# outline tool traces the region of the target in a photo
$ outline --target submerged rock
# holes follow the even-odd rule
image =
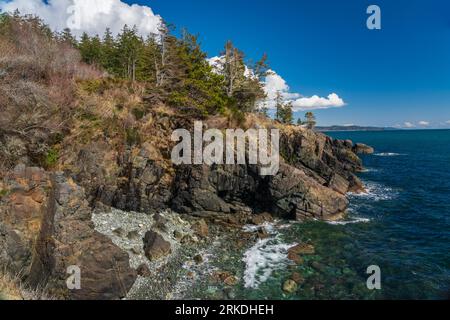
[[[291,276],[291,280],[292,280],[299,285],[303,284],[305,281],[305,280],[301,274],[297,272],[293,272]]]
[[[282,288],[285,293],[291,294],[297,291],[298,287],[297,283],[293,280],[290,279],[285,281]]]
[[[303,255],[311,255],[315,254],[315,249],[313,245],[307,244],[299,244],[289,249],[288,251],[290,254]]]
[[[204,260],[202,256],[200,255],[196,255],[194,258],[195,263],[198,264],[202,264]]]

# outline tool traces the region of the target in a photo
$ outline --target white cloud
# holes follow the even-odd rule
[[[304,97],[300,94],[291,92],[287,82],[278,74],[274,70],[269,70],[264,82],[264,87],[267,97],[266,106],[269,108],[274,108],[276,104],[276,99],[278,91],[286,102],[291,102],[295,111],[301,111],[319,109],[326,109],[336,107],[341,107],[345,106],[345,102],[337,94],[333,93],[329,95],[326,98],[315,95],[311,97]]]
[[[310,97],[306,97],[300,98],[294,101],[293,102],[293,106],[295,110],[308,110],[321,109],[336,108],[345,106],[345,102],[335,93],[331,93],[327,98],[320,97],[316,95]]]
[[[140,34],[144,36],[153,33],[157,33],[162,21],[160,15],[155,15],[150,7],[133,4],[129,5],[119,0],[50,0],[46,1],[40,0],[16,0],[8,1],[0,0],[0,10],[7,12],[12,12],[17,9],[23,14],[32,14],[41,17],[52,29],[60,31],[67,27],[71,28],[73,33],[78,36],[85,32],[92,36],[97,34],[102,35],[108,26],[114,34],[118,34],[125,24],[131,27],[136,25]]]
[[[219,73],[219,74],[223,71],[222,68],[223,65],[225,61],[225,56],[220,56],[222,57],[216,56],[215,57],[209,58],[208,57],[207,61],[212,68],[215,73]]]
[[[214,56],[216,57],[208,58],[207,61],[212,67],[214,72],[221,74],[223,70],[223,66],[225,62],[225,56]],[[257,79],[257,77],[254,72],[254,70],[250,69],[247,65],[245,65],[244,77],[250,78]]]
[[[446,121],[447,122],[445,123],[450,125],[450,120]]]
[[[284,101],[292,103],[294,111],[300,111],[320,109],[326,109],[336,107],[341,107],[345,106],[345,102],[337,94],[333,93],[327,96],[326,98],[315,95],[311,97],[304,97],[300,94],[291,92],[288,83],[278,74],[272,70],[268,70],[266,77],[262,83],[267,96],[266,100],[261,103],[269,109],[274,109],[276,106],[276,101],[278,93],[279,93]],[[207,60],[215,72],[221,73],[225,57],[223,56],[215,56]],[[245,76],[249,77],[255,77],[253,71],[246,66]]]
[[[419,124],[421,126],[429,126],[430,124],[430,122],[424,121],[420,121]]]
[[[415,126],[413,123],[409,122],[405,122],[404,125],[404,127],[409,128],[414,128]]]

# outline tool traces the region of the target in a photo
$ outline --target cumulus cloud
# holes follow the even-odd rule
[[[269,108],[275,108],[277,94],[280,93],[284,101],[292,103],[294,111],[300,111],[341,107],[345,106],[345,101],[335,93],[330,94],[326,98],[315,95],[311,97],[305,97],[298,93],[291,92],[288,84],[282,77],[273,70],[270,69],[263,83],[267,98],[265,105]]]
[[[291,92],[290,88],[286,81],[279,74],[272,70],[268,70],[267,74],[264,80],[262,81],[263,87],[267,97],[261,104],[270,109],[274,109],[276,106],[276,100],[279,93],[285,103],[292,103],[294,111],[302,111],[320,109],[336,108],[345,106],[345,101],[335,93],[332,93],[326,97],[320,97],[316,95],[309,97],[305,97],[298,93]],[[207,60],[215,72],[220,73],[222,72],[225,56],[215,56]],[[245,76],[250,77],[255,77],[253,71],[246,66]]]
[[[210,58],[206,59],[208,63],[212,66],[214,72],[221,74],[223,70],[223,66],[225,63],[225,56],[217,56]],[[245,65],[244,77],[256,79],[257,77],[254,72],[254,70],[250,69],[247,65]]]
[[[135,25],[138,29],[140,34],[144,36],[153,33],[158,34],[162,21],[161,17],[153,13],[151,7],[134,4],[130,5],[119,0],[46,0],[14,0],[10,1],[0,0],[0,10],[4,12],[11,12],[18,10],[23,14],[32,14],[41,17],[52,29],[60,31],[66,28],[70,28],[75,35],[80,36],[84,31],[92,36],[97,34],[102,35],[106,28],[110,28],[113,34],[118,34],[125,24],[131,27]]]
[[[429,126],[430,124],[430,122],[424,121],[420,121],[419,124],[421,126]]]
[[[409,122],[405,122],[404,125],[404,127],[409,128],[414,128],[415,126],[413,123]]]
[[[307,110],[322,109],[326,109],[335,107],[336,108],[345,106],[345,102],[335,93],[332,93],[326,98],[315,95],[311,97],[306,97],[300,98],[294,101],[293,100],[293,105],[294,109],[299,110]]]

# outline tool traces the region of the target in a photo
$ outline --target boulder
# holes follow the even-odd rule
[[[146,278],[150,276],[151,274],[149,267],[144,263],[145,264],[141,264],[136,270],[137,274],[142,277]]]
[[[192,225],[192,229],[196,235],[203,238],[207,238],[209,234],[209,228],[205,220],[203,219],[199,220],[199,221]]]
[[[301,255],[311,255],[315,254],[315,250],[314,246],[307,244],[299,244],[293,247],[288,250],[288,253],[292,254]]]
[[[299,285],[303,284],[305,281],[305,280],[301,274],[297,272],[293,272],[291,276],[291,280],[292,280]]]
[[[298,287],[297,283],[294,280],[290,279],[285,281],[282,288],[285,293],[290,294],[291,294],[297,291]]]
[[[360,143],[356,143],[353,148],[353,152],[357,154],[373,154],[375,149],[367,145]]]
[[[147,258],[151,261],[156,261],[171,254],[172,251],[170,242],[166,241],[159,233],[153,231],[149,231],[145,234],[144,241],[144,251]]]

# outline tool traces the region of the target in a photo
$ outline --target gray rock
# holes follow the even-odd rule
[[[155,261],[167,256],[171,253],[171,244],[167,241],[159,234],[153,231],[150,231],[145,234],[144,241],[144,251],[147,258],[151,261]]]

